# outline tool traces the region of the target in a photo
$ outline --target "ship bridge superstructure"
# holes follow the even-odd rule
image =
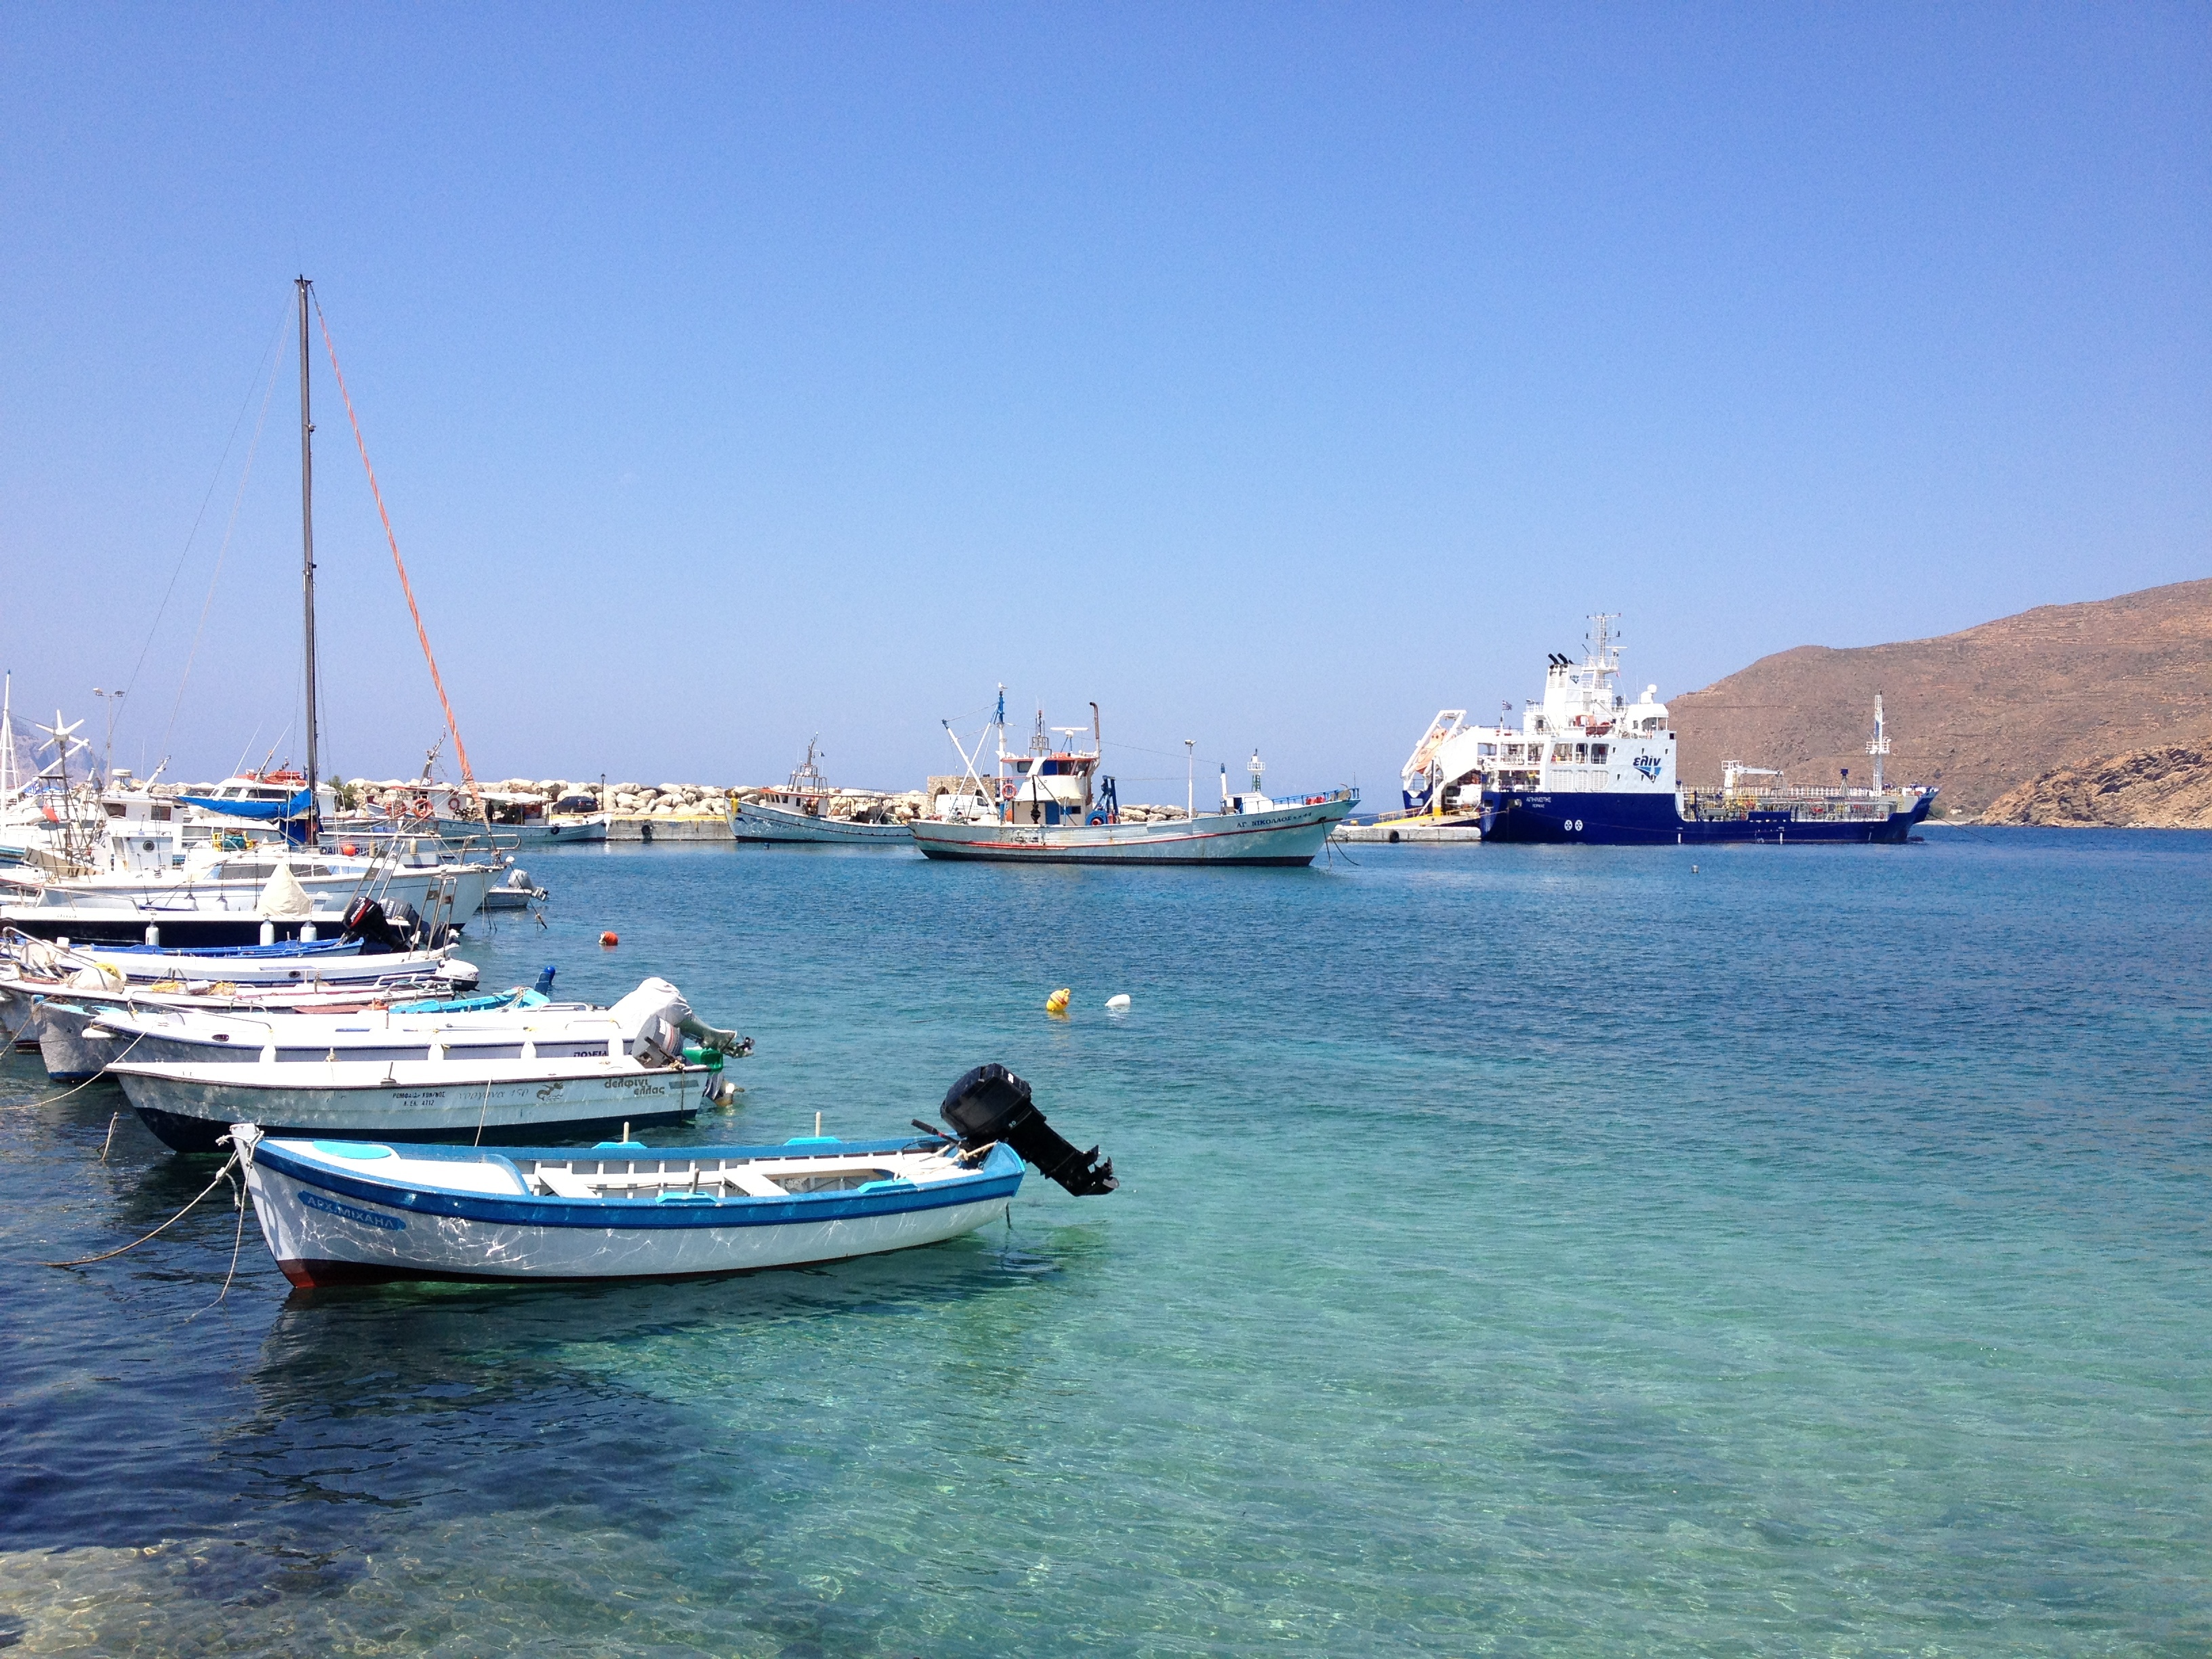
[[[1559,652],[1549,654],[1542,697],[1527,702],[1516,726],[1509,703],[1494,726],[1468,725],[1463,710],[1441,710],[1401,770],[1406,810],[1449,817],[1479,813],[1486,788],[1670,794],[1676,786],[1676,740],[1666,705],[1656,700],[1656,684],[1647,685],[1633,703],[1619,689],[1620,646],[1613,632],[1617,614],[1594,614],[1584,656],[1579,662]]]

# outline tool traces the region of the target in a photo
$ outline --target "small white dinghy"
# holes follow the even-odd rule
[[[943,1111],[957,1134],[927,1130],[909,1140],[848,1142],[816,1135],[775,1146],[653,1150],[628,1139],[582,1151],[544,1149],[510,1152],[273,1137],[243,1121],[230,1129],[265,1240],[289,1280],[305,1288],[404,1279],[580,1280],[703,1276],[829,1261],[944,1242],[1004,1216],[1021,1182],[1024,1157],[1079,1195],[1113,1190],[1111,1164],[1075,1151],[1047,1126],[1020,1079],[996,1066],[975,1068],[955,1085]]]

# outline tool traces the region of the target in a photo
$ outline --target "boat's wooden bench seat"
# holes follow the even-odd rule
[[[571,1166],[538,1164],[532,1177],[550,1195],[581,1199],[652,1197],[693,1190],[710,1192],[719,1188],[729,1193],[758,1198],[781,1199],[821,1187],[834,1188],[902,1176],[905,1179],[927,1178],[924,1171],[909,1166],[894,1171],[881,1158],[836,1160],[806,1158],[714,1168],[698,1165],[696,1189],[690,1169],[662,1167],[580,1175]]]

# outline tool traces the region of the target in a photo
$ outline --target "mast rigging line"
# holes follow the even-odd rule
[[[311,285],[309,291],[332,368],[334,379],[340,392],[409,608],[448,730],[453,736],[461,773],[480,817],[488,812],[473,772],[427,633],[365,444],[365,439],[340,368],[325,314]]]
[[[252,406],[252,386],[253,382],[250,381],[207,490],[194,519],[148,632],[146,639],[124,690],[125,697],[134,689],[174,589],[221,479],[246,412]],[[289,320],[288,306],[285,316],[280,319],[277,331],[267,351],[273,354],[281,343],[284,323]],[[260,378],[258,363],[255,381]],[[264,412],[267,399],[264,394]]]
[[[280,348],[285,326],[290,319],[289,305],[272,344],[270,368],[260,410],[242,469],[187,655],[161,746],[165,758],[170,753],[174,728],[217,587],[227,550],[234,537],[246,488],[250,482],[277,374],[283,362]]]

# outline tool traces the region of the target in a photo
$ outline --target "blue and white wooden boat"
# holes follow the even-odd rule
[[[629,1137],[584,1149],[532,1148],[507,1151],[274,1136],[246,1121],[229,1129],[265,1240],[289,1280],[303,1288],[403,1279],[580,1280],[707,1276],[830,1261],[944,1242],[1006,1216],[1029,1161],[1075,1196],[1104,1194],[1117,1186],[1109,1162],[1076,1150],[1048,1126],[1024,1081],[995,1063],[971,1069],[954,1084],[939,1111],[953,1133],[927,1128],[913,1139],[848,1142],[816,1133],[777,1145],[652,1150]]]
[[[577,1280],[701,1276],[817,1263],[936,1243],[971,1231],[1004,1216],[1023,1179],[1022,1160],[1002,1141],[975,1154],[938,1137],[854,1143],[813,1137],[777,1146],[728,1146],[652,1151],[638,1142],[605,1143],[589,1150],[541,1148],[508,1150],[275,1138],[242,1122],[231,1128],[264,1238],[286,1278],[303,1288],[403,1279]]]

